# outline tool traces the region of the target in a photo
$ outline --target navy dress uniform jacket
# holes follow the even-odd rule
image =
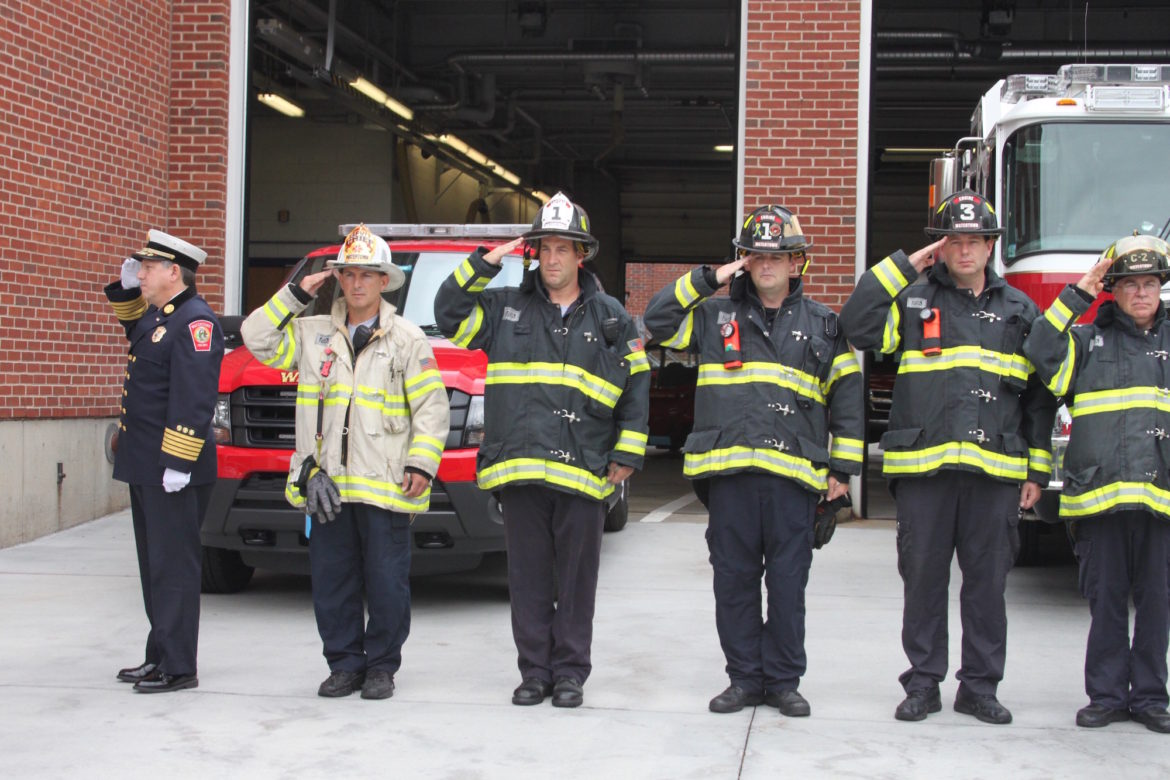
[[[121,416],[113,477],[130,484],[161,486],[165,468],[191,474],[190,485],[210,484],[216,480],[216,456],[212,427],[224,341],[220,324],[207,303],[189,287],[160,309],[147,304],[138,288],[125,290],[119,281],[106,286],[105,292],[127,334],[130,345],[121,400]]]

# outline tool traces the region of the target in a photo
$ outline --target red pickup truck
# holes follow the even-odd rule
[[[496,497],[478,488],[475,479],[476,454],[483,437],[483,397],[487,360],[483,351],[468,351],[442,339],[434,325],[433,300],[439,285],[476,246],[496,246],[530,229],[528,225],[367,225],[390,244],[394,262],[406,272],[406,284],[388,295],[400,314],[428,333],[451,404],[451,428],[432,489],[430,511],[417,517],[412,526],[412,574],[425,574],[472,569],[479,565],[485,553],[505,551],[502,517]],[[255,359],[244,346],[235,346],[223,358],[214,422],[218,461],[218,478],[202,526],[203,592],[232,593],[246,586],[256,568],[308,573],[305,515],[285,502],[283,493],[293,447],[298,373],[269,368]],[[338,245],[310,251],[292,270],[285,282],[322,270],[326,261],[337,257]],[[518,253],[504,259],[503,270],[489,286],[518,285],[523,272],[522,259]],[[304,314],[310,315],[330,312],[336,289],[329,280]],[[607,531],[624,526],[628,511],[624,490],[607,515]],[[238,344],[238,318],[223,318],[228,345]],[[341,236],[352,226],[343,224]]]

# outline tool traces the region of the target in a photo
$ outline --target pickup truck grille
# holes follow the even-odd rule
[[[291,385],[243,387],[231,393],[232,445],[239,447],[279,449],[295,449],[295,433],[296,385]],[[451,409],[451,428],[446,444],[446,449],[459,448],[471,397],[466,393],[448,388],[448,396]]]

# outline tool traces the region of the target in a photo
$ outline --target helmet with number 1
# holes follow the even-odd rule
[[[590,231],[590,222],[587,214],[583,208],[569,200],[562,192],[557,192],[540,210],[533,221],[531,229],[522,236],[526,241],[526,256],[532,255],[539,256],[541,237],[561,237],[575,242],[584,256],[582,262],[592,259],[598,253],[599,243]]]
[[[996,236],[1003,233],[1003,229],[999,227],[995,211],[990,202],[983,196],[971,190],[961,190],[945,198],[931,214],[931,223],[924,231],[930,237],[940,237],[949,235],[970,234],[988,236]]]
[[[1164,286],[1170,279],[1170,245],[1162,239],[1148,235],[1135,234],[1122,238],[1111,244],[1102,254],[1100,259],[1114,258],[1103,279],[1104,290],[1111,291],[1118,280],[1123,277],[1145,275],[1157,276]]]
[[[799,257],[793,257],[794,265],[799,265],[799,270],[796,275],[803,275],[811,261],[805,251],[813,244],[804,234],[796,216],[786,208],[776,205],[767,205],[754,210],[745,218],[738,237],[731,240],[739,256],[751,253],[763,253],[767,254],[790,253]]]

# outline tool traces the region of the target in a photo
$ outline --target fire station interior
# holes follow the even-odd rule
[[[565,192],[587,205],[602,248],[596,266],[608,291],[621,298],[629,263],[709,263],[727,257],[734,215],[740,0],[592,0],[581,2],[550,0],[256,0],[251,7],[245,311],[265,300],[294,262],[309,250],[338,241],[337,224],[367,222],[530,222],[540,204],[537,193]],[[1170,61],[1170,9],[1160,0],[1092,4],[1067,0],[977,0],[958,6],[927,0],[876,0],[861,6],[872,14],[871,89],[868,99],[869,161],[866,256],[872,264],[899,246],[911,250],[924,244],[929,159],[967,133],[972,112],[982,92],[1009,73],[1053,73],[1064,63]],[[880,435],[882,409],[871,404],[871,436]],[[285,100],[260,103],[261,94]]]

